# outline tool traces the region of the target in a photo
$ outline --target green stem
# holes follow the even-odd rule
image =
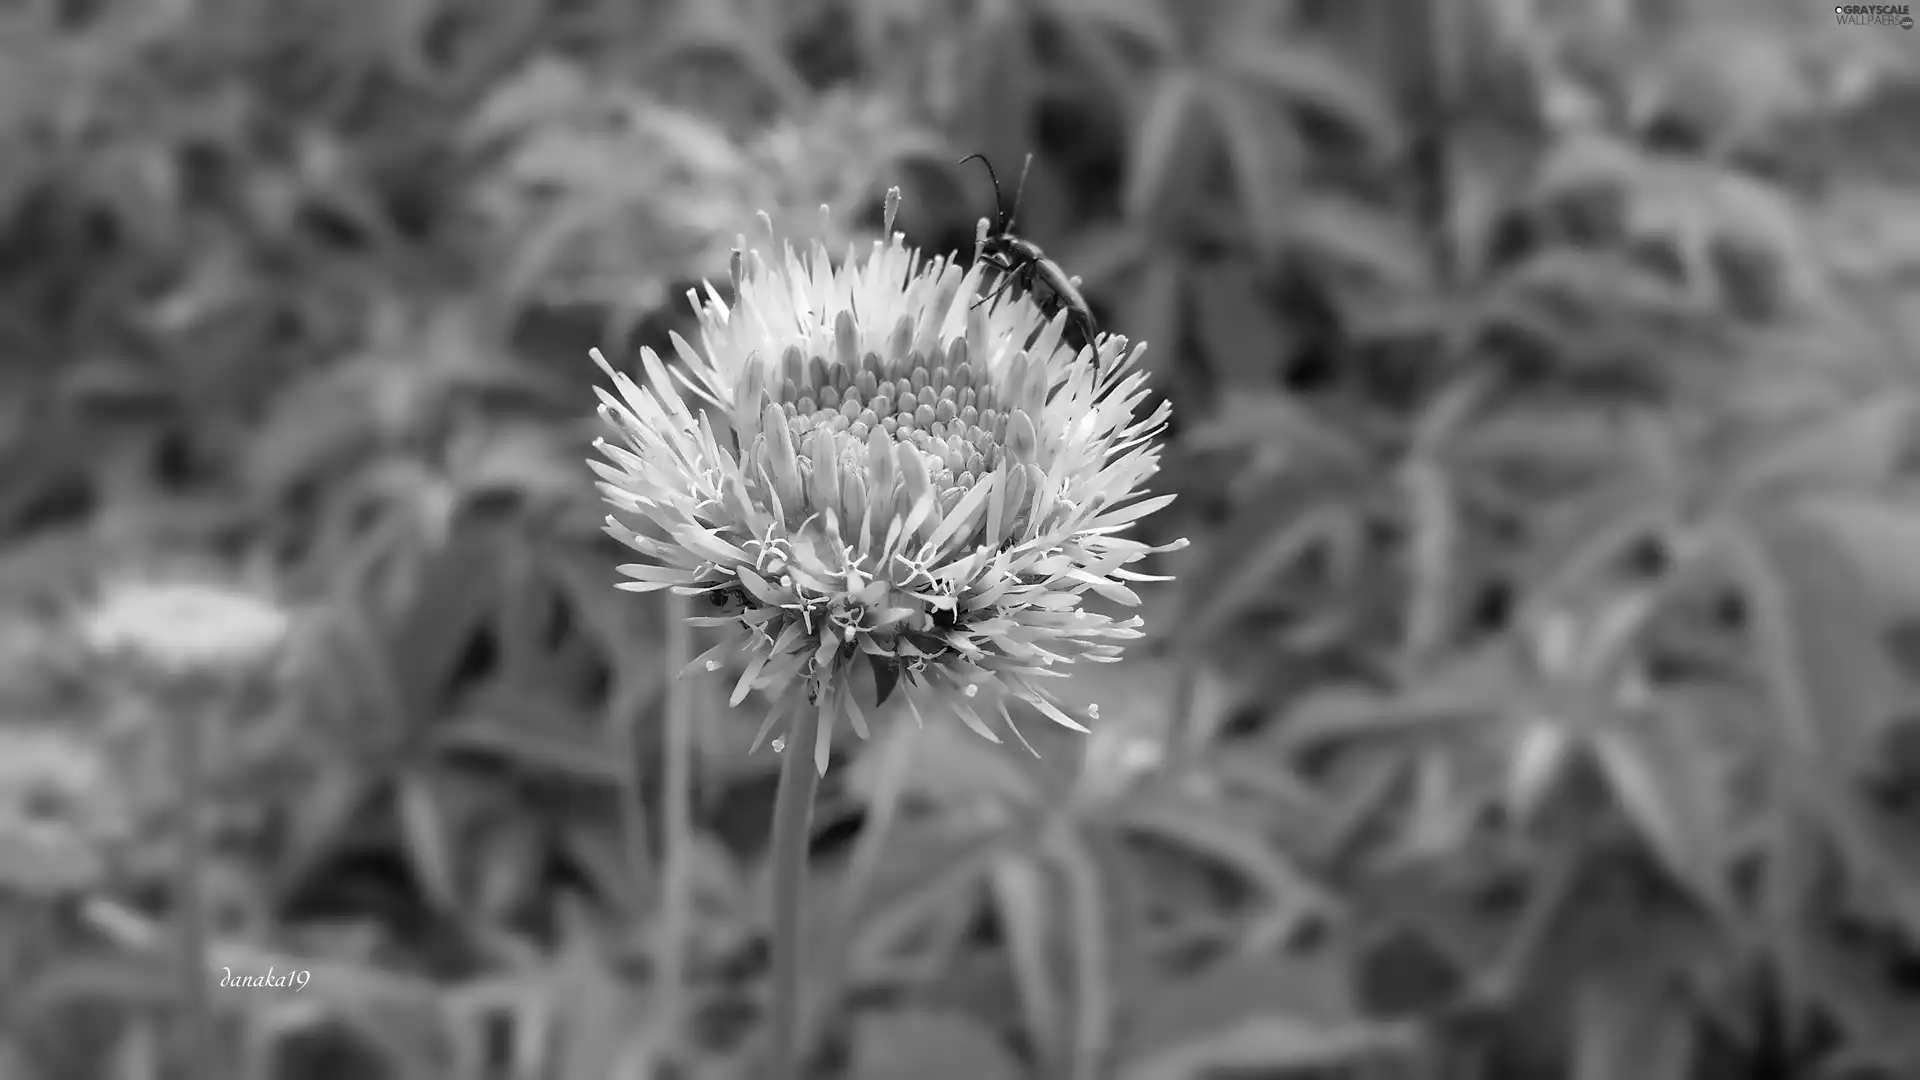
[[[802,1014],[804,903],[813,808],[820,777],[815,765],[814,751],[820,720],[818,708],[802,706],[789,723],[772,825],[772,1005],[769,1080],[798,1080],[803,1063],[797,1060]]]
[[[632,902],[637,917],[645,914],[646,891],[655,882],[657,862],[649,834],[649,823],[642,778],[644,761],[638,733],[644,716],[641,699],[630,677],[618,680],[610,715],[610,724],[618,744],[618,752],[623,763],[619,804],[620,827],[629,877],[633,890]]]
[[[879,744],[866,752],[878,755],[877,783],[868,806],[866,822],[858,838],[844,882],[836,892],[837,919],[829,944],[831,952],[819,967],[813,1011],[802,1032],[800,1046],[803,1053],[811,1051],[826,1013],[840,1002],[861,914],[876,877],[897,815],[918,742],[919,727],[897,722]]]
[[[204,786],[201,768],[201,715],[191,702],[177,699],[169,701],[170,742],[172,746],[178,815],[179,843],[175,868],[174,899],[177,931],[181,1052],[198,1079],[215,1080],[220,1076],[218,1051],[208,990],[208,950],[203,891],[205,854],[201,815]]]
[[[658,962],[660,993],[659,1020],[677,1040],[684,1017],[685,954],[691,919],[692,872],[691,865],[692,843],[690,813],[693,746],[694,698],[688,681],[675,679],[668,688],[662,805],[662,856]],[[668,671],[678,671],[689,662],[692,649],[684,599],[673,597],[666,604]]]

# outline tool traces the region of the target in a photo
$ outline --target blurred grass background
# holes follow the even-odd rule
[[[680,0],[10,0],[0,24],[0,1079],[212,1080],[181,1041],[176,938],[204,931],[224,1074],[252,1078],[728,1078],[747,1075],[766,979],[762,853],[777,757],[745,753],[758,712],[729,713],[716,680],[670,678],[697,652],[670,606],[618,592],[587,469],[593,345],[618,359],[690,325],[685,289],[713,277],[760,209],[839,248],[875,230],[885,188],[905,190],[900,227],[924,249],[966,250],[989,190],[958,157],[1033,158],[1020,229],[1083,280],[1104,328],[1149,342],[1148,364],[1178,423],[1161,487],[1182,497],[1154,528],[1195,540],[1148,602],[1150,637],[1121,664],[1076,674],[1070,694],[1104,708],[1094,736],[1048,740],[1038,761],[954,731],[896,726],[839,748],[816,830],[817,1076],[863,1080],[1762,1080],[1920,1076],[1920,505],[1914,483],[1920,296],[1920,31],[1842,24],[1817,0]],[[167,685],[82,632],[134,582],[186,578],[257,598],[291,624],[270,662]],[[177,799],[165,747],[188,720],[205,736],[193,798]],[[184,805],[200,818],[205,850],[177,877]],[[309,974],[299,990],[216,985],[269,970]]]

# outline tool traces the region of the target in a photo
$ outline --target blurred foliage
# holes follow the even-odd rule
[[[757,212],[843,244],[872,228],[886,186],[906,188],[902,228],[936,251],[965,246],[987,194],[956,157],[1034,155],[1020,225],[1084,282],[1105,326],[1141,340],[1180,426],[1164,478],[1195,546],[1148,612],[1154,640],[1071,688],[1106,711],[1093,737],[1047,739],[1037,761],[952,731],[895,726],[846,746],[824,789],[816,856],[819,1076],[1673,1080],[1724,1076],[1890,1078],[1920,1074],[1920,722],[1909,706],[1920,655],[1920,506],[1914,482],[1920,295],[1920,34],[1835,23],[1809,0],[1032,0],[687,0],[16,0],[0,10],[0,1077],[187,1076],[167,1050],[175,801],[158,745],[179,706],[82,648],[73,621],[119,578],[187,559],[272,588],[297,626],[269,677],[203,688],[191,706],[211,729],[204,884],[216,967],[311,971],[305,990],[216,990],[221,1030],[248,1077],[738,1077],[754,1042],[767,926],[762,857],[775,766],[705,681],[671,679],[693,653],[670,608],[618,593],[586,468],[588,350],[661,346]],[[670,711],[692,725],[689,751],[663,736]]]

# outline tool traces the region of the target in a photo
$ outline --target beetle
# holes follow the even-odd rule
[[[1087,302],[1073,279],[1037,245],[1012,233],[1025,178],[1025,166],[1012,210],[1004,208],[995,170],[985,155],[976,153],[960,160],[959,165],[978,159],[987,170],[994,189],[995,212],[993,224],[980,241],[979,259],[1000,272],[1002,280],[994,290],[976,301],[975,307],[997,296],[1016,282],[1029,294],[1034,293],[1036,285],[1044,286],[1057,307],[1066,311],[1068,320],[1089,348],[1095,348],[1097,325]],[[1094,361],[1098,365],[1097,350]]]

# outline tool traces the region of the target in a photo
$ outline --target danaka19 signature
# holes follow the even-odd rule
[[[229,967],[223,967],[223,976],[220,982],[222,988],[291,989],[297,992],[305,988],[311,977],[311,972],[303,969],[292,969],[281,973],[270,967],[265,974],[235,975]]]

